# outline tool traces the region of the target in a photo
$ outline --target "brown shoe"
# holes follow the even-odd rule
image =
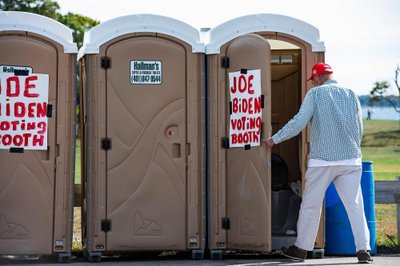
[[[368,251],[364,250],[359,250],[357,253],[358,262],[361,263],[373,263],[373,259]]]
[[[290,258],[297,261],[303,261],[306,259],[307,255],[307,251],[299,248],[293,245],[288,248],[285,247],[281,248],[281,250],[283,254],[283,256]]]

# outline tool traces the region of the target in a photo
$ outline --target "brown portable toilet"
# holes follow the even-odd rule
[[[241,250],[267,252],[295,242],[295,233],[299,207],[301,199],[292,190],[290,186],[300,185],[304,178],[308,153],[309,131],[305,129],[301,135],[274,147],[271,154],[264,151],[265,139],[278,131],[299,109],[302,99],[310,86],[306,81],[314,64],[324,60],[325,45],[319,40],[319,31],[314,27],[300,20],[285,16],[270,14],[257,14],[232,19],[205,33],[209,41],[206,46],[208,76],[209,136],[209,179],[208,196],[210,201],[208,226],[209,230],[208,246],[213,257],[220,257],[225,250]],[[244,141],[242,146],[233,147],[225,144],[234,142],[229,138],[234,138],[233,132],[239,121],[232,110],[232,99],[237,100],[230,90],[235,83],[228,76],[244,73],[248,70],[258,70],[261,81],[261,93],[263,95],[262,124],[258,125],[261,132],[258,144],[250,147]],[[249,108],[245,109],[243,100],[238,101],[242,103],[243,135],[255,130],[248,122]],[[315,247],[319,249],[325,246],[322,222]]]
[[[75,154],[75,91],[76,87],[75,72],[77,48],[72,38],[72,33],[70,29],[52,19],[31,13],[6,11],[0,13],[0,167],[0,255],[44,255],[59,254],[59,261],[69,261],[72,247],[74,162]]]
[[[204,195],[202,133],[204,129],[203,106],[204,80],[204,45],[200,41],[200,34],[196,29],[175,19],[156,15],[145,14],[120,17],[102,23],[86,32],[83,45],[78,56],[80,65],[81,81],[82,147],[82,163],[84,186],[83,246],[85,254],[90,261],[100,261],[103,253],[177,251],[191,251],[193,258],[202,258],[205,244],[204,235]]]

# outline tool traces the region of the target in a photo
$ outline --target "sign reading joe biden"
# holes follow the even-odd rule
[[[22,148],[30,150],[47,150],[47,132],[48,124],[47,109],[48,103],[49,75],[45,74],[36,74],[32,73],[27,76],[16,76],[12,73],[0,73],[0,149]]]
[[[262,103],[261,88],[260,69],[255,70],[247,70],[245,74],[240,72],[240,71],[229,73],[230,103],[230,118],[229,147],[260,146],[260,138],[262,122]]]

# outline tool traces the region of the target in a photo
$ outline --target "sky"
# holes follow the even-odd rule
[[[376,81],[388,81],[391,86],[390,92],[397,95],[397,91],[394,81],[396,68],[400,63],[400,0],[335,0],[331,1],[311,0],[201,0],[197,1],[169,0],[114,0],[110,1],[90,0],[56,0],[60,6],[62,15],[71,12],[80,14],[102,22],[122,16],[136,14],[152,14],[166,16],[179,20],[192,26],[197,29],[208,27],[213,28],[229,20],[247,15],[264,13],[284,15],[299,19],[312,25],[318,29],[320,34],[320,40],[324,42],[326,50],[325,55],[325,62],[331,65],[334,72],[334,78],[343,85],[351,88],[359,95],[368,95]]]

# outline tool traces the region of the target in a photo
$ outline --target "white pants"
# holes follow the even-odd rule
[[[326,190],[332,181],[334,181],[335,187],[348,215],[352,230],[355,242],[356,250],[370,250],[370,235],[365,216],[361,187],[360,183],[362,168],[361,166],[345,165],[347,166],[337,166],[309,167],[306,173],[305,180],[305,188],[302,194],[302,200],[297,227],[297,238],[294,245],[302,249],[310,251],[313,250],[321,215],[321,211]]]

